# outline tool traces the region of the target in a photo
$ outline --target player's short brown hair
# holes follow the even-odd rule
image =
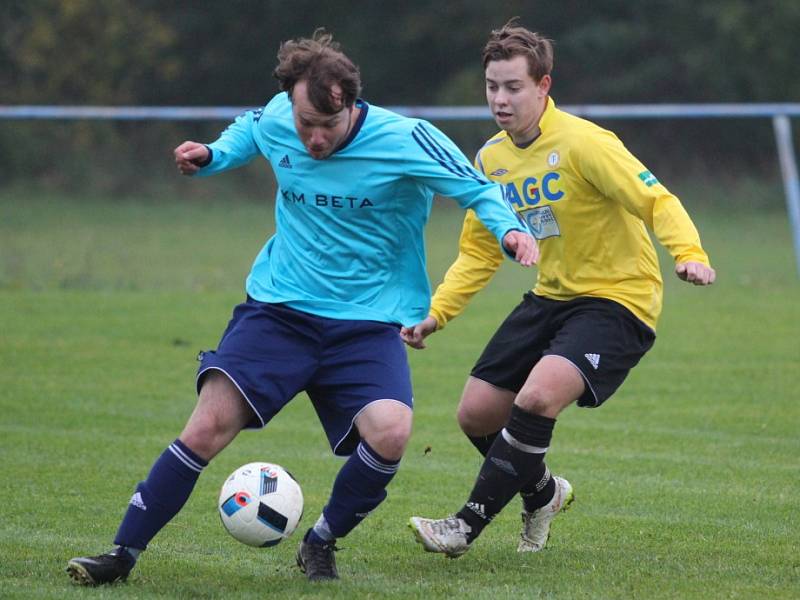
[[[278,63],[272,75],[278,79],[280,89],[287,92],[291,98],[295,84],[302,79],[307,82],[309,99],[313,106],[323,114],[335,114],[344,108],[353,106],[361,91],[360,73],[358,67],[342,52],[338,43],[333,41],[333,36],[322,29],[317,29],[310,38],[300,38],[283,42],[278,52]],[[332,95],[331,90],[337,83],[342,91],[341,97]]]
[[[507,22],[502,28],[492,31],[482,53],[482,63],[485,70],[489,62],[503,60],[508,60],[516,56],[525,56],[528,63],[528,72],[534,81],[539,82],[544,75],[550,75],[553,68],[553,50],[552,41],[517,24],[516,17]]]

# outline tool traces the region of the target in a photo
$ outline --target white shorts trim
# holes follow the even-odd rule
[[[209,370],[217,370],[226,376],[240,392],[247,403],[260,422],[260,428],[265,427],[266,423],[253,404],[233,376],[223,369],[217,366],[209,366],[198,372],[196,379],[196,388],[197,388],[201,377]],[[198,388],[198,397],[200,391]]]
[[[374,400],[365,405],[353,416],[350,426],[344,435],[334,446],[333,451],[335,455],[342,456],[350,456],[348,455],[343,455],[338,452],[340,447],[350,436],[355,427],[355,422],[360,414],[375,402],[388,401],[394,402],[400,404],[413,412],[413,396],[411,399],[412,406],[409,405],[399,400],[391,398],[383,398]]]
[[[587,387],[591,392],[594,399],[594,405],[595,407],[599,405],[597,395],[585,373],[580,369],[580,367],[568,358],[562,355],[554,354],[547,354],[543,356],[550,356],[559,358],[567,362],[573,366],[578,372],[584,380]],[[588,406],[584,406],[584,407],[588,408]]]

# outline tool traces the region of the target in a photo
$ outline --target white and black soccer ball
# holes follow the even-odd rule
[[[274,546],[293,533],[302,517],[304,501],[300,486],[290,473],[279,465],[261,462],[255,462],[244,465],[236,470],[227,478],[222,487],[218,503],[219,513],[224,527],[235,539],[250,546],[263,547]]]

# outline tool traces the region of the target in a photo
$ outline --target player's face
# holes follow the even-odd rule
[[[487,101],[498,126],[508,132],[515,144],[521,144],[531,141],[539,132],[539,122],[546,105],[551,82],[550,75],[545,75],[538,83],[531,77],[528,71],[527,59],[523,56],[515,56],[508,60],[491,61],[487,65],[485,73]]]
[[[298,134],[303,144],[312,158],[320,161],[330,156],[334,151],[346,138],[350,130],[353,114],[353,107],[346,107],[334,114],[327,114],[319,112],[309,100],[306,81],[302,80],[295,84],[292,94],[292,102],[294,122]],[[341,95],[341,89],[338,85],[334,85],[331,92],[335,95]]]

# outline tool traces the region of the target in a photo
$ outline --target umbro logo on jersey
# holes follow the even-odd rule
[[[588,353],[584,355],[594,369],[597,370],[599,366],[600,358],[600,354]]]
[[[129,504],[143,511],[148,510],[143,500],[140,492],[136,492],[131,498]]]
[[[284,157],[282,158],[278,164],[279,167],[287,168],[291,169],[292,167],[288,155],[284,155]]]
[[[491,176],[501,176],[507,173],[508,173],[508,169],[500,168],[490,173]]]

